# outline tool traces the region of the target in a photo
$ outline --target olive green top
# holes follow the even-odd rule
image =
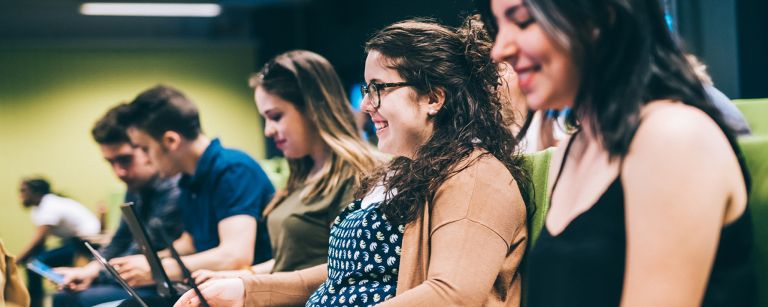
[[[290,194],[267,215],[267,225],[272,248],[272,253],[275,263],[272,272],[287,272],[306,268],[327,262],[330,227],[337,216],[343,209],[354,200],[353,179],[348,177],[338,188],[327,195],[309,203],[302,203],[300,194],[303,189],[298,189]]]

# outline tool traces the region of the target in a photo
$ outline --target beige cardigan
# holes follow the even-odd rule
[[[396,296],[378,306],[520,306],[521,279],[518,267],[522,259],[527,244],[526,213],[524,203],[516,183],[502,163],[490,155],[484,155],[469,167],[450,178],[440,187],[430,205],[426,207],[422,218],[407,224],[403,238]],[[308,298],[327,278],[327,265],[321,265],[299,271],[244,277],[246,306],[287,306],[304,305]],[[469,159],[477,158],[481,154],[477,150]]]

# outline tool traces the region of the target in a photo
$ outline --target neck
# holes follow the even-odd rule
[[[182,158],[180,159],[181,167],[183,173],[191,176],[195,174],[198,162],[212,141],[206,136],[201,134],[194,140],[190,140],[185,142],[183,150],[184,152],[181,156]]]
[[[328,147],[323,143],[315,147],[310,154],[310,157],[313,161],[313,165],[310,171],[309,176],[313,175],[319,172],[327,162],[328,156],[330,151]]]

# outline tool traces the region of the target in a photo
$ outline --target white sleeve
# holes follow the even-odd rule
[[[33,223],[37,226],[41,226],[46,225],[55,226],[59,224],[62,218],[61,212],[59,212],[57,204],[53,204],[48,201],[44,201],[40,203],[40,204],[35,214],[33,214]]]

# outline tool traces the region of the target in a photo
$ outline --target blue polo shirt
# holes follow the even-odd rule
[[[181,190],[180,207],[185,230],[192,236],[196,251],[201,252],[215,247],[219,245],[218,223],[222,220],[236,215],[246,215],[253,216],[257,221],[257,237],[254,253],[254,264],[271,259],[271,248],[266,226],[262,214],[263,209],[271,199],[274,193],[274,189],[267,176],[259,165],[249,156],[243,152],[222,147],[218,139],[213,139],[199,160],[193,176],[184,175],[178,183]]]

